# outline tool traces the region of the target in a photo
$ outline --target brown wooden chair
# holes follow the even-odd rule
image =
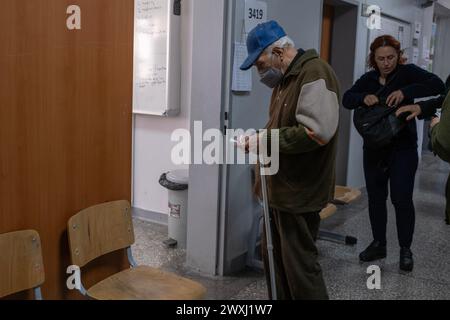
[[[320,212],[321,219],[323,220],[328,218],[334,215],[337,211],[336,205],[348,205],[357,200],[361,196],[361,192],[360,190],[342,186],[335,186],[335,195],[334,199],[330,204]]]
[[[360,190],[354,189],[348,187],[340,186],[335,186],[335,196],[333,201],[325,208],[321,211],[320,215],[322,220],[326,219],[334,215],[337,211],[336,205],[348,205],[357,200],[361,195]],[[347,245],[355,245],[357,242],[357,238],[350,236],[346,236],[322,230],[320,230],[318,239],[322,240],[329,241]]]
[[[320,213],[321,220],[324,220],[332,216],[337,212],[337,208],[336,206],[332,204],[328,204]]]
[[[45,275],[42,255],[40,238],[38,232],[30,229],[25,231],[20,231],[0,234],[0,298],[27,290],[34,289],[35,300],[42,300],[42,296],[40,286],[45,282]]]
[[[357,199],[361,196],[361,192],[359,190],[341,186],[335,186],[335,198],[319,213],[321,220],[324,220],[331,217],[336,213],[338,209],[336,205],[345,205],[349,204]],[[260,225],[263,217],[261,213],[258,212],[258,214],[254,219],[250,235],[248,256],[247,257],[247,265],[260,269],[263,269],[263,265],[262,261],[256,258],[255,250],[260,244],[258,237],[261,231]],[[357,243],[357,239],[350,236],[344,236],[323,230],[319,230],[318,239],[326,241],[336,242],[340,244],[353,245]],[[255,174],[253,170],[251,174]]]
[[[129,201],[116,201],[91,207],[80,212],[71,218],[68,223],[68,233],[72,263],[81,268],[91,261],[105,254],[122,249],[127,249],[130,268],[114,275],[94,285],[87,290],[81,285],[79,291],[87,297],[98,300],[198,300],[204,297],[206,290],[201,284],[165,271],[145,266],[137,266],[131,252],[131,246],[135,240]]]
[[[332,201],[333,204],[342,205],[346,205],[350,204],[355,201],[361,196],[361,192],[360,190],[342,186],[336,186],[335,189],[335,198],[333,202]]]

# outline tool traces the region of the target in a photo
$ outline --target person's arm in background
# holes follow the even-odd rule
[[[446,93],[436,98],[425,101],[422,101],[418,103],[413,105],[403,106],[396,112],[397,116],[403,112],[407,112],[408,111],[412,113],[406,120],[412,120],[416,115],[419,120],[429,119],[434,116],[437,109],[441,108],[446,96],[450,89],[450,75],[445,85],[446,89]]]
[[[421,114],[417,118],[421,120],[429,118],[435,115],[437,109],[441,108],[443,104],[445,97],[443,95],[437,98],[425,101],[422,101],[416,104],[420,107],[421,110]]]
[[[365,97],[370,94],[367,91],[368,76],[365,74],[355,83],[353,87],[346,92],[343,97],[343,106],[347,109],[352,110],[357,108],[363,105]]]
[[[440,121],[433,120],[432,124],[433,126],[431,130],[431,139],[433,150],[437,155],[445,161],[450,162],[450,98],[448,94],[442,107],[442,113]]]
[[[413,100],[419,98],[440,95],[445,92],[445,85],[443,81],[436,75],[425,70],[415,65],[411,64],[406,66],[408,68],[406,73],[404,76],[410,80],[412,84],[405,87],[401,89],[405,99]]]

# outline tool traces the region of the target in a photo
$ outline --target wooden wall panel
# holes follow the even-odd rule
[[[0,14],[0,233],[24,229],[36,229],[41,235],[46,273],[46,281],[43,290],[44,298],[77,298],[76,294],[65,291],[65,269],[70,264],[68,250],[66,227],[67,219],[78,211],[95,204],[120,199],[131,199],[131,174],[133,35],[133,0],[0,0],[1,7]],[[66,27],[66,8],[73,3],[81,7],[82,29],[70,31]],[[108,267],[97,261],[98,271],[86,270],[86,286],[124,267],[116,263],[113,267]],[[123,261],[123,253],[118,253],[106,258],[106,262]]]

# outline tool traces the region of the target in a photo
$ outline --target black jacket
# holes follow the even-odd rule
[[[394,91],[400,90],[404,93],[405,98],[401,105],[407,105],[414,104],[414,99],[439,95],[445,91],[445,86],[443,82],[439,77],[412,64],[398,65],[397,69],[390,74],[386,82],[387,84],[379,96],[380,100],[384,100]],[[379,83],[380,72],[374,70],[365,74],[357,81],[353,87],[344,94],[343,103],[344,107],[351,110],[364,105],[364,98],[368,95],[377,93],[384,86]],[[395,148],[404,149],[417,148],[417,127],[415,121],[410,121],[407,127],[398,134],[393,144]],[[426,118],[432,116],[436,109],[430,104],[421,104],[422,112],[420,119]]]
[[[444,94],[436,98],[424,101],[418,103],[420,106],[422,110],[427,110],[427,114],[422,118],[425,118],[433,116],[435,111],[438,109],[442,108],[445,99],[449,93],[450,91],[450,76],[449,76],[446,81],[445,85],[446,89]]]

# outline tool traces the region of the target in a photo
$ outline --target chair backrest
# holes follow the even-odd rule
[[[45,282],[45,274],[43,262],[40,238],[38,232],[31,230],[20,231],[0,234],[0,298],[23,291],[39,287]]]
[[[68,226],[68,233],[72,264],[82,267],[91,261],[105,254],[131,246],[134,242],[134,233],[132,221],[130,203],[125,200],[101,204],[83,210],[69,219]]]
[[[337,212],[337,208],[336,206],[332,204],[328,204],[319,214],[321,218],[321,220],[324,220],[332,216]]]
[[[361,192],[360,190],[342,186],[336,186],[335,189],[335,200],[337,200],[345,204],[349,204],[355,201],[361,196]]]

